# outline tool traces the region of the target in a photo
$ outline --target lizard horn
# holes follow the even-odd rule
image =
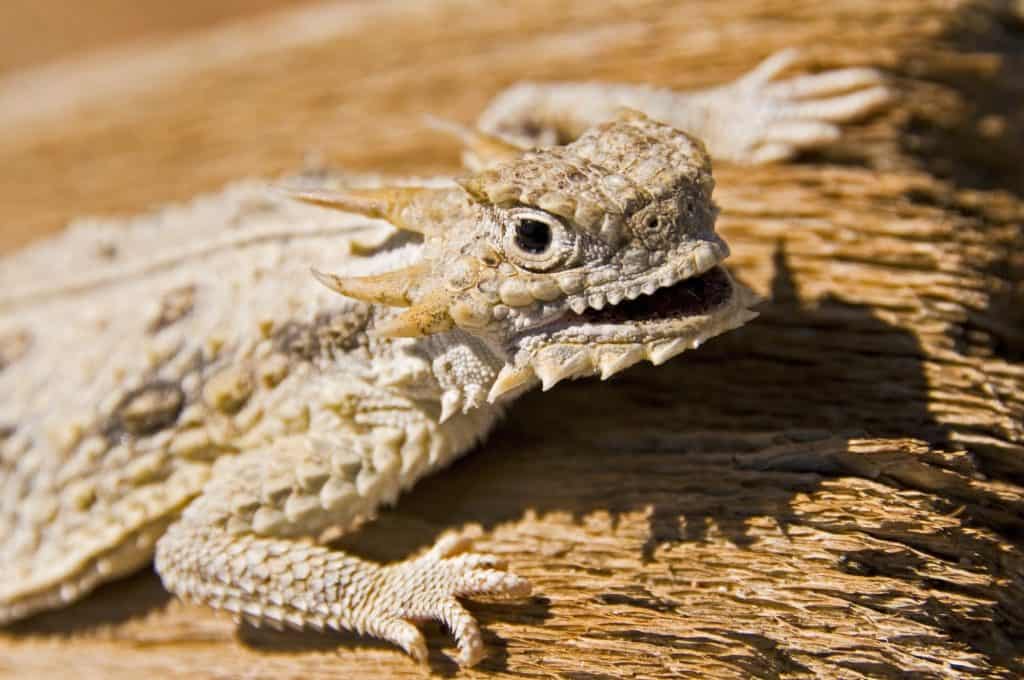
[[[432,204],[451,194],[451,190],[425,187],[383,187],[379,188],[353,188],[341,190],[286,190],[289,196],[300,201],[324,207],[362,214],[373,218],[384,219],[400,229],[426,235],[438,229],[430,218]]]
[[[621,106],[616,108],[615,113],[615,118],[622,121],[641,120],[647,120],[650,118],[644,113],[636,109],[626,106]]]
[[[486,166],[506,160],[514,159],[528,149],[515,144],[495,135],[452,121],[428,115],[426,119],[427,124],[435,129],[452,135],[458,138],[470,153],[474,155],[479,164]]]
[[[375,329],[375,334],[384,337],[419,337],[444,332],[454,328],[455,323],[449,312],[450,298],[442,292],[436,291],[427,296],[415,305],[398,316],[378,324]]]
[[[312,273],[317,280],[327,287],[343,295],[367,302],[402,307],[410,307],[413,303],[410,297],[410,290],[422,280],[427,272],[426,267],[420,263],[402,269],[375,275],[348,277],[343,277],[313,269]]]

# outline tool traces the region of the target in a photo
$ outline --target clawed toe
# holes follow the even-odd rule
[[[504,570],[506,562],[497,556],[467,552],[471,543],[470,539],[448,536],[441,539],[424,556],[387,567],[378,598],[379,616],[385,623],[373,632],[398,644],[417,660],[425,660],[427,651],[420,632],[410,621],[437,620],[449,629],[459,648],[458,662],[462,665],[474,665],[484,656],[484,649],[481,632],[475,619],[456,598],[481,596],[503,598],[525,597],[531,593],[531,587],[528,581]]]
[[[431,558],[438,560],[455,556],[468,551],[471,547],[473,542],[471,538],[454,534],[447,534],[438,539],[437,541],[427,554]]]
[[[504,571],[508,566],[505,560],[495,555],[478,553],[465,553],[456,558],[461,566],[467,569],[491,569]]]
[[[420,663],[425,663],[428,656],[428,651],[425,639],[419,629],[413,624],[401,618],[387,618],[366,630],[369,634],[379,637],[395,644],[401,648],[415,660]]]
[[[453,636],[459,649],[458,661],[460,665],[469,666],[475,665],[484,655],[484,646],[481,632],[475,619],[459,602],[452,598],[441,606],[438,618],[449,630]]]
[[[781,76],[799,63],[802,54],[795,50],[785,50],[768,58],[747,75],[738,80],[732,92],[738,109],[745,111],[744,120],[756,122],[743,128],[744,134],[735,133],[736,148],[729,155],[733,158],[757,164],[786,160],[801,151],[826,145],[841,137],[841,124],[850,122],[874,112],[890,103],[895,95],[885,86],[882,74],[875,69],[862,67],[836,69],[808,75]]]
[[[796,76],[766,85],[765,89],[771,95],[778,98],[793,99],[806,99],[816,97],[826,97],[880,85],[883,81],[880,72],[872,68],[857,67],[834,70],[816,74]]]
[[[870,113],[892,100],[892,93],[884,86],[876,86],[847,94],[820,99],[790,103],[785,112],[784,118],[833,122],[846,122]]]
[[[459,578],[455,594],[466,597],[473,596],[486,596],[502,598],[516,598],[529,596],[533,587],[528,581],[508,572],[492,569],[470,569],[463,572]]]

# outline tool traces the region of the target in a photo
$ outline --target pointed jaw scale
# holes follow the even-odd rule
[[[600,352],[599,366],[601,379],[605,380],[643,360],[646,356],[643,347],[638,345],[628,345],[623,348],[617,348]]]
[[[501,370],[491,387],[487,397],[487,402],[493,404],[503,397],[510,396],[514,393],[525,389],[537,382],[537,376],[532,366],[528,365],[518,368],[506,364]]]
[[[688,350],[697,348],[711,338],[742,325],[758,315],[749,308],[760,300],[745,287],[734,282],[723,267],[715,265],[701,275],[638,296],[634,299],[624,298],[617,305],[602,299],[601,309],[588,308],[581,313],[569,312],[557,321],[526,331],[514,340],[513,354],[516,358],[516,366],[506,366],[492,388],[489,401],[493,401],[521,384],[539,381],[545,391],[563,380],[598,375],[604,380],[646,359],[657,366]]]
[[[594,366],[589,348],[570,348],[567,352],[557,347],[541,353],[533,362],[534,367],[541,380],[543,391],[547,391],[563,380],[591,374]]]
[[[460,391],[456,390],[448,390],[443,393],[441,400],[441,414],[439,419],[439,423],[443,423],[462,411],[463,407],[463,397]]]

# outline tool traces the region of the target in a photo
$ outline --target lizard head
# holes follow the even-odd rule
[[[343,193],[299,195],[305,200],[387,219],[398,227],[423,233],[422,259],[406,269],[362,278],[317,274],[323,283],[348,296],[407,309],[377,327],[378,335],[421,336],[460,330],[478,337],[503,363],[485,395],[491,403],[539,382],[547,390],[562,379],[596,375],[606,378],[646,358],[658,364],[754,317],[752,294],[734,282],[721,264],[729,249],[714,229],[716,211],[711,198],[713,186],[709,157],[700,142],[677,130],[630,111],[616,120],[593,128],[569,145],[517,153],[443,189],[403,188],[353,190]]]

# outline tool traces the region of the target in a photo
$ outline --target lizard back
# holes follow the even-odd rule
[[[333,371],[359,372],[365,368],[365,327],[371,313],[368,305],[336,296],[314,282],[308,267],[359,268],[347,254],[347,237],[379,233],[385,227],[350,215],[335,215],[269,196],[264,186],[243,183],[220,194],[123,222],[87,222],[5,259],[0,271],[0,428],[0,569],[5,575],[0,600],[32,605],[32,596],[73,600],[78,590],[132,570],[151,557],[154,543],[168,523],[200,491],[216,458],[308,426],[301,396],[313,388],[307,374],[328,358]]]

